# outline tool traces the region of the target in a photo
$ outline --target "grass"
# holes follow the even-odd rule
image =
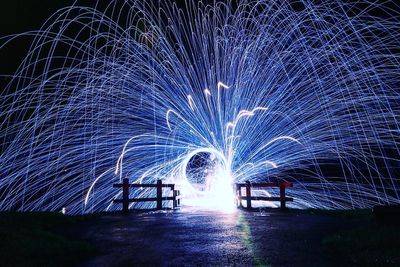
[[[333,216],[337,216],[349,219],[356,223],[356,226],[348,230],[342,231],[326,237],[322,241],[323,246],[328,249],[329,252],[336,257],[340,257],[345,260],[348,266],[400,266],[400,225],[379,225],[374,222],[373,215],[371,210],[347,210],[345,211],[319,211],[316,213]]]
[[[8,213],[0,213],[0,261],[2,266],[74,266],[91,256],[95,255],[96,251],[92,245],[86,242],[67,237],[67,233],[62,229],[70,229],[76,225],[86,220],[92,216],[66,216],[56,213],[21,213],[12,212]]]

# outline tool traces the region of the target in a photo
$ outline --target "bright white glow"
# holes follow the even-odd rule
[[[222,89],[220,88],[229,89],[229,86],[228,86],[221,82],[218,82],[217,86],[218,90]]]
[[[253,109],[252,112],[261,111],[266,111],[269,109],[266,107],[257,107]]]
[[[183,197],[182,204],[188,206],[194,206],[212,210],[217,210],[225,212],[232,212],[236,210],[235,203],[235,196],[233,188],[233,180],[229,165],[224,155],[212,148],[202,148],[194,151],[188,155],[182,163],[181,168],[181,177],[184,177],[180,184],[181,192]],[[193,186],[186,175],[187,165],[191,158],[198,153],[209,153],[212,161],[217,160],[218,163],[215,168],[202,170],[206,173],[205,181],[202,189],[196,188]]]
[[[194,103],[193,99],[191,95],[189,95],[187,96],[189,105],[192,110],[194,110]]]
[[[169,109],[166,114],[166,122],[169,129],[171,132],[171,126],[169,120],[169,115],[171,112],[176,113],[174,110],[170,109]]]
[[[277,168],[278,167],[276,163],[272,161],[268,160],[261,162],[263,164],[268,164],[272,166],[273,168]]]
[[[236,210],[235,203],[235,195],[233,189],[233,182],[229,173],[224,170],[220,169],[215,173],[207,176],[206,187],[204,191],[188,190],[192,194],[186,195],[183,199],[183,205],[201,207],[206,209],[223,211],[224,212],[232,212]],[[184,193],[185,188],[181,189]]]

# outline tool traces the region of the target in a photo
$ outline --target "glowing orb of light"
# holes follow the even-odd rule
[[[223,154],[212,148],[199,148],[188,154],[181,164],[181,181],[177,182],[180,184],[183,197],[183,205],[200,207],[208,209],[221,210],[219,211],[230,212],[235,210],[234,201],[235,197],[233,189],[233,184],[234,180],[231,173],[230,165]]]

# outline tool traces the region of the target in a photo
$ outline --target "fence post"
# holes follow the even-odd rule
[[[162,208],[162,182],[159,178],[159,180],[157,180],[157,210],[161,210]]]
[[[173,194],[173,199],[172,201],[173,205],[173,209],[176,208],[177,205],[176,200],[176,194],[175,185],[173,184],[170,189],[171,189],[171,190]]]
[[[245,208],[249,209],[253,208],[251,206],[251,186],[250,181],[246,181],[246,197],[247,207]]]
[[[280,206],[281,210],[287,209],[286,208],[286,204],[285,189],[285,185],[284,183],[280,183]]]
[[[122,190],[123,208],[123,212],[126,213],[128,212],[129,208],[129,180],[128,178],[124,178],[123,181],[122,186]]]
[[[176,206],[176,193],[174,183],[171,188],[170,188],[172,192],[173,196],[173,202],[172,200],[173,208],[174,210]]]
[[[238,201],[237,206],[239,207],[243,207],[242,204],[242,198],[241,200],[242,195],[241,188],[240,184],[235,185],[237,186],[236,191],[237,191]]]

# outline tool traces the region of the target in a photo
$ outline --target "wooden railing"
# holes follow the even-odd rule
[[[286,202],[294,200],[290,197],[286,197],[285,189],[288,187],[292,187],[293,183],[289,182],[269,183],[251,183],[247,180],[246,183],[240,183],[236,184],[236,192],[238,203],[238,207],[242,207],[242,200],[246,200],[246,209],[252,209],[251,200],[272,201],[280,201],[280,209],[286,209]],[[252,196],[251,193],[251,188],[263,188],[266,187],[276,187],[280,188],[280,197],[272,197]],[[242,197],[242,187],[246,187],[246,195]]]
[[[156,209],[161,211],[162,207],[162,201],[172,201],[174,209],[180,205],[180,191],[175,189],[175,184],[162,184],[162,180],[157,180],[157,184],[130,184],[128,178],[124,178],[122,184],[113,184],[113,188],[122,188],[122,199],[116,199],[112,202],[117,203],[122,203],[123,207],[122,210],[127,213],[129,209],[129,203],[134,202],[149,202],[156,201]],[[129,188],[156,188],[156,197],[144,198],[129,198]],[[162,188],[170,188],[173,194],[172,196],[162,196]]]

